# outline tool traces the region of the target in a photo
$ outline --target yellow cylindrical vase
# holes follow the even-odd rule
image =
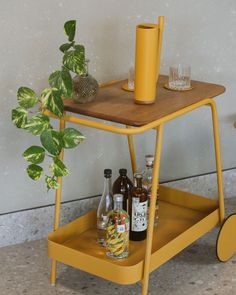
[[[150,104],[155,102],[156,96],[157,71],[158,42],[158,28],[156,24],[141,24],[136,27],[136,44],[135,67],[135,86],[134,93],[135,103],[142,104]]]

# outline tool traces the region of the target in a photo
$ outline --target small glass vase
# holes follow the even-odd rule
[[[75,102],[82,103],[86,103],[94,101],[98,92],[99,85],[95,78],[90,75],[88,70],[88,66],[89,60],[85,60],[85,74],[80,75],[76,75],[73,79],[73,95],[72,97]]]

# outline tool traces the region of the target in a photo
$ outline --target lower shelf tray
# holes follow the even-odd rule
[[[122,284],[132,284],[142,279],[146,240],[138,242],[130,241],[129,257],[122,260],[114,260],[106,256],[105,249],[97,244],[96,240],[97,236],[96,227],[96,211],[91,211],[70,223],[49,234],[48,239],[48,253],[49,257],[58,261],[114,282]],[[206,233],[217,225],[219,221],[219,211],[217,201],[209,199],[163,186],[160,186],[159,217],[159,221],[158,225],[154,230],[151,261],[150,272],[154,270],[174,256],[186,247]]]

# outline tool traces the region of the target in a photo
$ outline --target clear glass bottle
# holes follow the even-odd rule
[[[143,186],[148,192],[148,218],[149,216],[149,210],[151,197],[152,181],[153,168],[154,160],[154,156],[152,155],[146,155],[145,158],[146,162],[146,166],[145,170],[143,174]],[[159,194],[157,190],[157,195],[155,213],[154,226],[156,226],[158,222],[158,202]]]
[[[123,203],[123,194],[115,194],[113,198],[114,198],[114,209],[108,215],[108,221],[106,233],[106,255],[115,259],[120,259],[128,257],[129,251],[129,216],[126,211],[122,209]]]
[[[121,168],[123,169],[119,169],[119,173],[120,175],[115,181],[113,185],[113,194],[119,194],[119,193],[123,195],[123,209],[126,211],[128,211],[128,201],[131,189],[132,189],[133,185],[132,181],[127,177],[127,169]]]
[[[130,226],[130,240],[136,241],[140,241],[145,239],[146,238],[147,228],[147,217],[148,197],[148,193],[146,189],[142,187],[142,175],[141,173],[137,173],[136,175],[135,173],[135,182],[133,182],[137,185],[133,187],[131,191],[131,195],[129,200],[129,204]]]
[[[112,209],[113,208],[112,203],[113,203],[112,198],[112,187],[111,183],[112,171],[111,169],[105,169],[104,172],[104,188],[103,192],[97,211],[97,223],[98,239],[98,243],[103,246],[105,246],[106,232],[107,223],[108,219],[107,215]]]

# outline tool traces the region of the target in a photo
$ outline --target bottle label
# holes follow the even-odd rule
[[[132,198],[132,226],[131,230],[137,232],[143,231],[147,229],[147,208],[148,203],[147,201],[143,202],[141,202],[140,203],[139,198]]]
[[[125,224],[120,224],[122,225],[117,225],[117,229],[116,227],[117,233],[124,233],[126,231],[126,227]]]

